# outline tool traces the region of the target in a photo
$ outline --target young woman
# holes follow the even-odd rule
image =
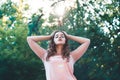
[[[49,80],[77,80],[74,75],[73,73],[74,69],[73,70],[74,66],[74,63],[84,54],[88,47],[90,43],[90,40],[86,38],[70,35],[65,32],[61,31],[57,31],[53,32],[51,35],[45,36],[33,36],[27,37],[27,41],[30,47],[34,52],[42,61],[44,64],[44,65],[46,72],[46,79]],[[81,44],[78,48],[72,51],[69,51],[68,40],[72,40],[77,42]],[[50,44],[49,45],[48,50],[46,50],[38,45],[37,42],[42,41],[44,40],[50,40]]]

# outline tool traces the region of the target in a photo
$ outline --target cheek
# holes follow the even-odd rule
[[[65,37],[63,40],[64,44],[66,41]]]
[[[54,39],[55,44],[57,41],[57,39]]]
[[[66,41],[65,37],[63,40]]]

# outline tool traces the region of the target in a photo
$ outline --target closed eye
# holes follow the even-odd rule
[[[58,36],[54,37],[57,38],[58,38]]]
[[[56,35],[55,38],[58,38],[58,35]]]
[[[65,38],[63,34],[62,37],[63,38]]]

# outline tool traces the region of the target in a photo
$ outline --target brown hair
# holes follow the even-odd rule
[[[70,49],[69,51],[68,39],[64,32],[62,31],[55,31],[52,37],[51,38],[48,48],[47,53],[48,51],[48,54],[46,58],[47,62],[48,61],[50,57],[55,55],[56,53],[56,45],[54,41],[54,37],[57,32],[62,32],[64,35],[66,40],[64,46],[63,44],[62,56],[63,60],[65,58],[67,58],[67,61],[69,61]]]

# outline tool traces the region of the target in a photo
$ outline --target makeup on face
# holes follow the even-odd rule
[[[64,34],[62,32],[61,31],[60,33],[56,33],[55,36],[55,38],[60,38],[58,39],[65,38]]]
[[[64,44],[65,42],[65,35],[61,32],[57,32],[54,37],[54,40],[56,44],[59,43]]]

